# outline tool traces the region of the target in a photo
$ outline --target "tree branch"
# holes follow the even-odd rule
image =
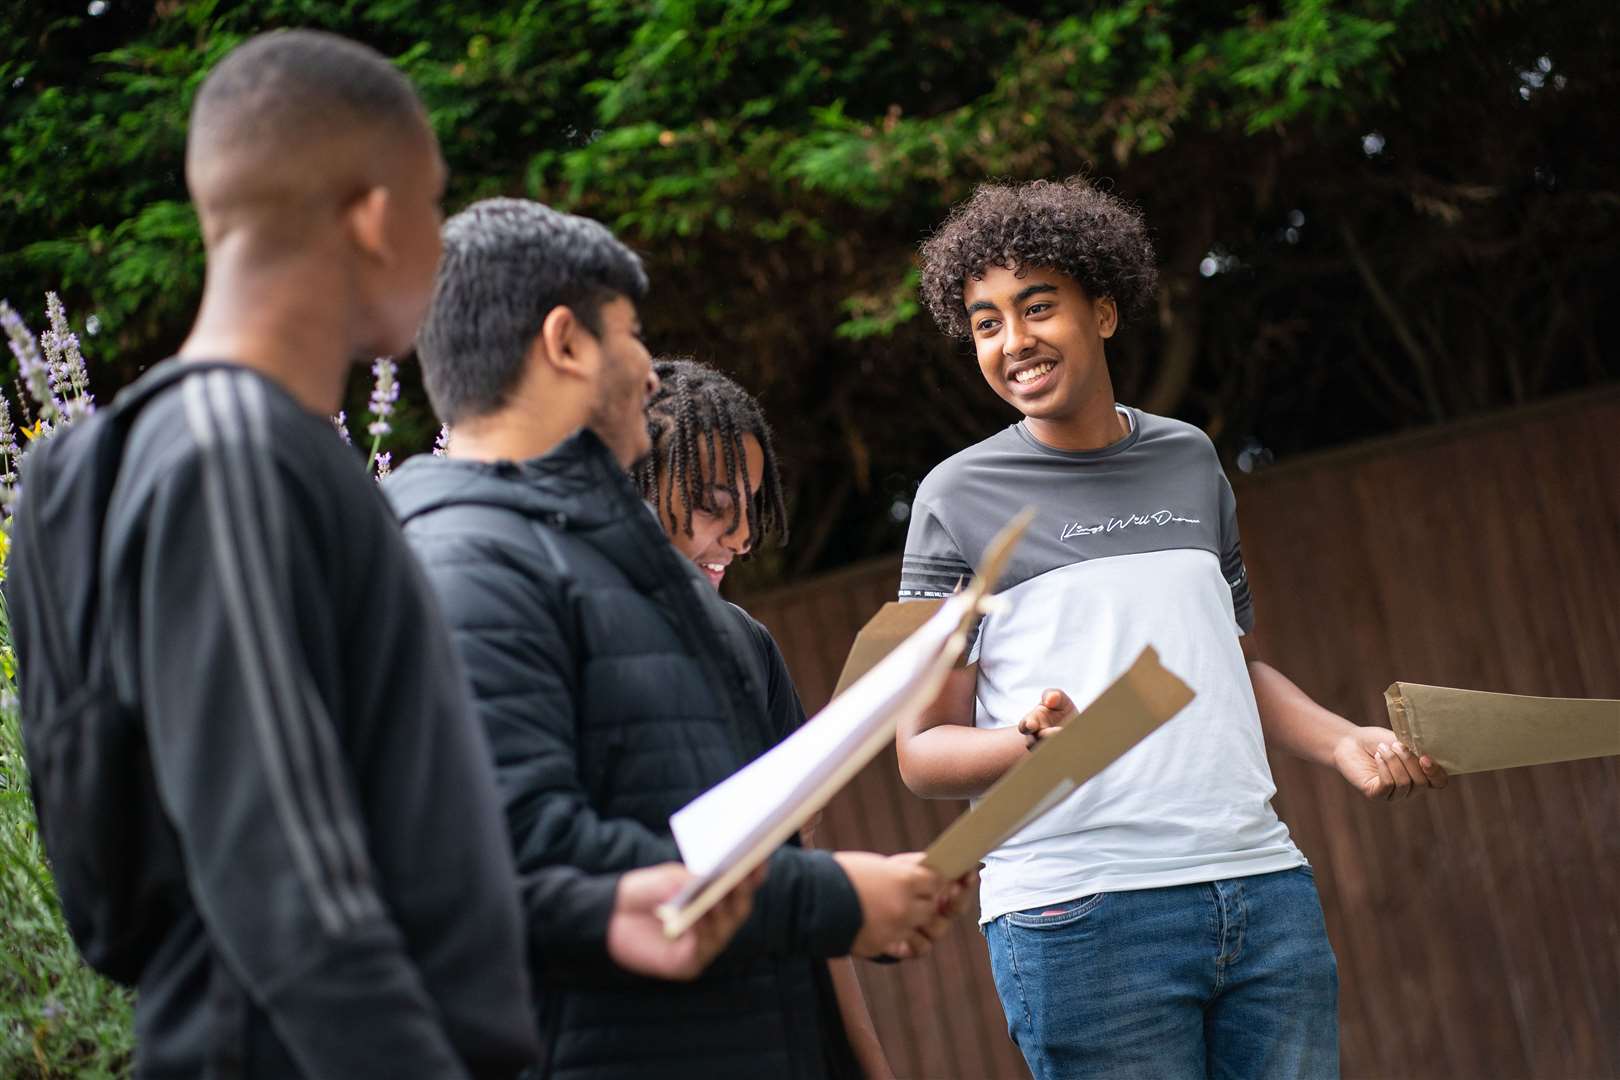
[[[1429,409],[1433,420],[1442,422],[1447,416],[1435,382],[1432,362],[1409,323],[1393,299],[1385,289],[1367,260],[1349,224],[1341,221],[1339,230],[1353,265],[1376,305],[1389,324],[1397,340],[1412,361],[1416,369],[1423,398]]]

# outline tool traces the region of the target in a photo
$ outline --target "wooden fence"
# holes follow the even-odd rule
[[[1332,453],[1234,481],[1263,654],[1324,704],[1363,723],[1386,723],[1381,690],[1395,679],[1537,695],[1620,698],[1620,393],[1604,392],[1483,421]],[[1273,755],[1278,810],[1313,865],[1340,967],[1344,1076],[1620,1078],[1620,762],[1613,758],[1461,777],[1443,791],[1398,804],[1368,803],[1329,771]],[[892,967],[858,964],[871,1009],[897,1075],[908,1078],[996,1078],[1028,1075],[1005,1032],[980,936],[967,920],[928,959]],[[897,588],[898,559],[866,565],[744,602],[778,637],[808,708],[824,705],[855,632]],[[816,839],[821,846],[896,851],[923,847],[963,806],[917,799],[902,787],[891,748],[832,803]]]

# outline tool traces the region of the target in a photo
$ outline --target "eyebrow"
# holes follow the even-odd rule
[[[1018,292],[1014,298],[1014,303],[1021,303],[1033,296],[1042,293],[1057,293],[1056,287],[1050,283],[1031,283]],[[989,301],[981,300],[968,306],[966,313],[970,315],[982,310],[996,310],[995,305]]]

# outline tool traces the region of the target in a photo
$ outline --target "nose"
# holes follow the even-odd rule
[[[652,398],[656,395],[661,386],[661,382],[658,376],[649,364],[647,372],[646,383],[646,399],[650,402]]]
[[[737,557],[745,556],[751,549],[751,515],[745,510],[736,529],[722,537],[722,544]]]
[[[1027,323],[1020,319],[1012,319],[1007,322],[1003,342],[1003,351],[1005,356],[1011,359],[1015,359],[1030,351],[1035,345],[1034,335],[1030,332]]]

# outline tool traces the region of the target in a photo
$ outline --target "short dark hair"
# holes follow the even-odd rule
[[[230,52],[205,78],[194,99],[188,131],[188,155],[246,150],[272,159],[286,156],[292,147],[315,144],[322,136],[345,135],[358,128],[422,123],[425,114],[411,82],[385,57],[372,48],[331,33],[302,29],[273,31],[256,36]]]
[[[441,421],[451,424],[497,411],[520,380],[528,350],[552,309],[567,306],[592,334],[601,334],[600,307],[618,296],[640,303],[649,285],[641,260],[602,224],[527,200],[498,198],[479,201],[446,221],[443,230],[444,250],[429,311],[416,340],[428,398]]]
[[[660,476],[669,477],[668,514],[688,535],[692,535],[692,508],[704,505],[704,484],[723,487],[732,497],[732,517],[728,529],[735,530],[747,512],[753,546],[772,540],[785,544],[789,530],[771,429],[757,400],[732,379],[710,366],[688,358],[660,357],[653,364],[661,385],[647,407],[648,427],[653,449],[631,472],[645,498],[656,505],[662,496]],[[764,464],[761,488],[755,493],[750,487],[744,464],[743,436],[751,434],[760,442]],[[705,445],[713,476],[700,475],[699,440]],[[685,505],[684,514],[676,508],[674,497],[678,490]]]
[[[1015,270],[1050,266],[1075,279],[1092,299],[1112,298],[1124,319],[1145,310],[1158,284],[1155,253],[1139,209],[1077,176],[1061,181],[980,184],[967,200],[953,208],[943,225],[921,245],[921,295],[940,330],[953,337],[969,336],[962,291],[967,280],[994,266]]]

